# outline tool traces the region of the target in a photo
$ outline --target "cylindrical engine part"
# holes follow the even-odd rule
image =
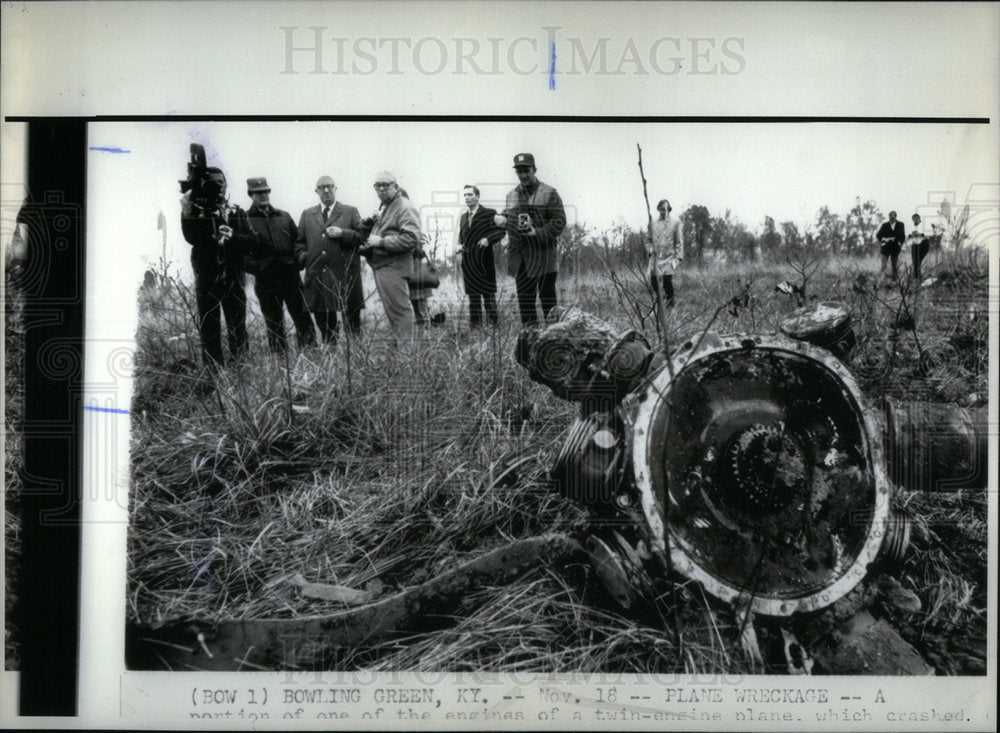
[[[807,342],[829,350],[842,361],[849,362],[857,345],[856,339],[848,310],[843,303],[829,301],[818,303],[800,308],[793,312],[782,321],[780,328],[784,334],[794,339]]]
[[[886,453],[889,477],[897,484],[911,490],[930,491],[947,491],[969,488],[986,489],[988,476],[987,417],[985,410],[970,410],[956,405],[924,402],[903,402],[888,398],[886,404]]]
[[[634,330],[622,334],[601,319],[573,308],[563,309],[558,307],[549,314],[549,323],[544,329],[530,328],[521,331],[514,358],[527,369],[532,379],[551,388],[553,392],[564,399],[586,403],[594,400],[599,409],[607,409],[635,387],[645,374],[653,353]]]
[[[618,482],[617,475],[623,451],[622,441],[615,428],[612,414],[597,412],[582,418],[576,418],[568,430],[550,475],[563,495],[605,511],[613,510],[615,503],[615,491]]]

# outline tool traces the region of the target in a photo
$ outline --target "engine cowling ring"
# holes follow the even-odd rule
[[[633,478],[651,534],[651,549],[665,557],[676,572],[700,582],[709,593],[729,602],[749,603],[753,612],[774,616],[818,610],[844,596],[864,578],[881,548],[889,519],[890,485],[884,471],[880,431],[848,369],[827,351],[783,336],[708,336],[683,345],[624,402],[631,426]]]

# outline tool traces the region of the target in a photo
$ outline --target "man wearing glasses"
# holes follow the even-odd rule
[[[297,344],[299,348],[315,343],[315,333],[312,320],[306,307],[295,249],[297,234],[296,225],[287,212],[272,207],[269,199],[270,189],[264,177],[247,179],[248,193],[253,202],[247,213],[251,228],[257,232],[258,239],[246,261],[246,270],[255,276],[255,290],[266,325],[269,346],[272,352],[281,353],[287,348],[284,326],[284,305],[292,317],[297,333]]]
[[[421,236],[420,218],[417,209],[406,197],[402,196],[395,176],[386,170],[376,176],[374,188],[380,201],[379,212],[364,246],[358,251],[368,259],[373,272],[376,288],[397,342],[411,338],[414,326],[414,315],[411,307],[408,280],[412,272],[413,252],[419,247]]]
[[[361,331],[361,311],[364,307],[360,262],[357,249],[362,244],[361,221],[358,209],[336,200],[336,185],[332,177],[325,175],[318,179],[315,190],[321,203],[303,211],[299,220],[296,252],[299,265],[305,267],[305,295],[308,306],[312,312],[324,343],[336,345],[338,333],[338,311],[343,314],[345,332],[357,337]]]

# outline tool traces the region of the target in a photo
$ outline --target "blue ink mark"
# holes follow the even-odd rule
[[[125,409],[94,406],[85,406],[84,409],[96,412],[101,412],[119,414],[123,414],[127,415],[130,414],[129,410]]]
[[[130,153],[131,151],[116,147],[90,147],[89,149],[93,151],[100,151],[114,153]]]
[[[549,78],[549,90],[555,90],[555,78],[554,78],[556,63],[556,49],[554,41],[551,45],[551,58]]]

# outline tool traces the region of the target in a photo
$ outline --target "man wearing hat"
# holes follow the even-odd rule
[[[305,267],[305,296],[307,304],[314,316],[324,343],[336,344],[338,332],[338,311],[343,314],[345,332],[357,336],[361,330],[361,311],[364,307],[360,262],[357,248],[362,244],[361,219],[358,209],[336,200],[336,185],[332,177],[325,175],[318,179],[315,190],[321,203],[302,212],[298,226],[296,253],[299,265]]]
[[[272,352],[282,353],[287,347],[284,326],[283,306],[287,308],[295,324],[298,348],[315,343],[315,334],[312,320],[306,307],[295,249],[297,229],[289,214],[271,206],[269,198],[270,190],[265,177],[247,179],[248,195],[254,200],[248,211],[249,225],[259,236],[245,263],[247,271],[255,276],[255,290],[266,325],[269,346]]]
[[[412,272],[413,252],[418,249],[421,239],[420,217],[416,207],[401,193],[395,176],[386,170],[377,175],[373,186],[380,201],[380,208],[365,244],[359,251],[368,259],[373,272],[377,290],[393,332],[397,340],[409,339],[412,335],[414,324],[414,315],[411,307],[408,280]]]
[[[200,337],[203,363],[207,366],[222,366],[224,362],[221,337],[223,314],[225,319],[230,357],[235,359],[245,355],[248,349],[244,264],[244,257],[255,242],[255,233],[250,229],[246,213],[238,206],[227,203],[227,179],[220,168],[211,167],[207,171],[219,190],[216,199],[203,207],[195,204],[190,190],[181,198],[181,227],[184,238],[192,246],[191,261],[194,272],[198,330]]]
[[[544,318],[556,304],[556,282],[558,267],[557,241],[566,224],[565,211],[558,191],[537,179],[535,161],[532,153],[519,153],[514,158],[514,169],[520,184],[507,194],[505,211],[494,218],[496,225],[506,229],[510,240],[508,255],[509,272],[515,279],[522,325],[527,326],[537,324],[536,297],[540,300]]]

